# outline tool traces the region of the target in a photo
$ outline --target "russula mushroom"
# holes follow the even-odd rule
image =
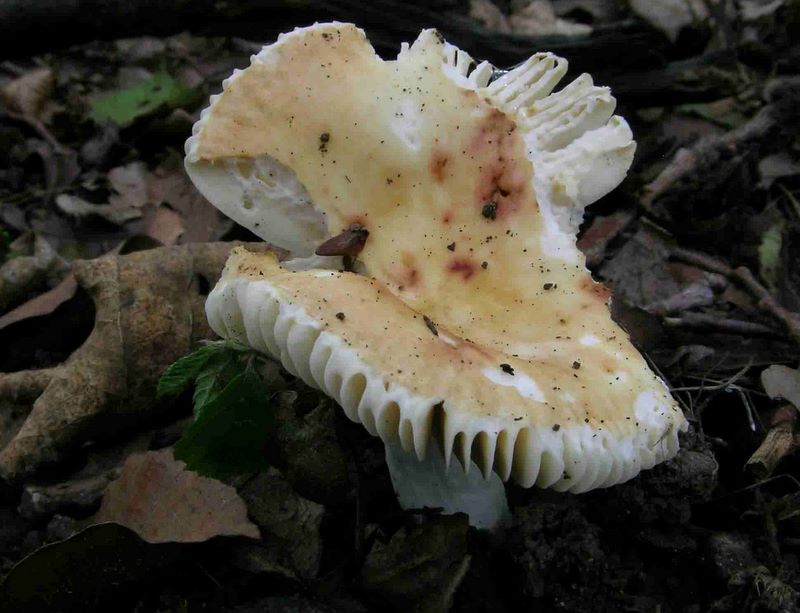
[[[615,100],[586,74],[552,94],[567,69],[566,61],[543,52],[503,75],[446,42],[433,30],[426,30],[392,62],[379,59],[361,30],[350,24],[328,23],[294,30],[253,57],[251,65],[223,82],[224,92],[211,98],[187,143],[186,167],[194,183],[214,205],[267,241],[291,250],[298,260],[282,267],[271,255],[235,250],[205,306],[213,330],[280,359],[286,369],[338,401],[347,416],[383,439],[400,504],[467,511],[473,524],[492,528],[507,514],[502,481],[578,493],[623,482],[677,453],[679,432],[687,423],[666,388],[609,314],[607,289],[592,280],[574,241],[585,206],[614,188],[628,171],[635,147],[627,122],[614,115]],[[341,258],[312,256],[323,243],[330,254],[356,243],[357,271],[340,271]]]

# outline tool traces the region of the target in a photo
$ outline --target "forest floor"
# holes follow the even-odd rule
[[[506,16],[474,3],[483,25],[462,13],[407,12],[398,23],[408,29],[426,26],[426,16],[473,55],[511,64],[548,43],[572,61],[572,72],[591,70],[597,83],[610,84],[639,144],[633,168],[621,186],[588,209],[579,242],[593,275],[613,291],[613,314],[672,390],[691,424],[677,457],[622,485],[577,496],[508,486],[514,524],[496,535],[470,529],[464,516],[401,512],[394,497],[379,441],[345,418],[337,406],[274,365],[263,365],[263,394],[280,425],[268,435],[270,468],[216,480],[186,470],[170,451],[192,421],[192,394],[157,399],[156,384],[165,367],[212,337],[201,308],[233,242],[259,239],[224,217],[199,195],[183,171],[183,145],[211,93],[271,37],[255,43],[244,37],[186,33],[94,41],[7,59],[0,69],[0,611],[235,612],[489,611],[800,612],[800,488],[795,427],[800,397],[800,109],[800,2],[736,2],[730,12],[708,9],[677,25],[612,2],[571,2],[560,23],[501,4]],[[364,19],[385,54],[403,34],[372,11]]]

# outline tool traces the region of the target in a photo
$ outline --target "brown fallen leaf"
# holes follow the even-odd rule
[[[150,544],[203,542],[217,536],[244,536],[256,539],[260,536],[258,528],[248,520],[246,506],[233,487],[186,469],[184,463],[174,459],[170,449],[131,455],[125,462],[120,477],[107,486],[99,511],[94,518],[95,523],[114,522],[129,528]]]
[[[50,314],[59,306],[74,296],[78,286],[74,274],[69,273],[57,286],[17,307],[0,317],[0,330],[10,325],[29,318]]]
[[[366,558],[362,571],[362,586],[365,592],[384,601],[388,609],[394,611],[414,611],[420,613],[435,613],[450,610],[453,597],[469,568],[471,559],[467,552],[468,518],[462,514],[429,517],[422,525],[400,530],[386,543],[377,540]]]
[[[125,166],[113,168],[107,175],[108,182],[113,191],[106,204],[97,204],[89,202],[79,197],[66,194],[61,194],[56,197],[56,204],[61,211],[76,217],[82,217],[88,215],[97,215],[115,224],[119,225],[142,216],[142,209],[148,202],[148,185],[149,174],[144,164],[140,162],[134,162]]]
[[[148,198],[151,203],[157,204],[166,203],[174,211],[180,215],[183,231],[180,237],[180,243],[217,241],[231,223],[200,194],[188,178],[183,168],[183,162],[180,156],[172,155],[153,172],[148,187]]]
[[[66,269],[66,264],[47,241],[40,236],[30,233],[21,236],[10,245],[12,252],[18,252],[22,254],[5,262],[0,268],[0,312],[9,307],[17,305],[32,292],[37,290],[52,277],[59,278]]]
[[[299,496],[277,469],[271,468],[248,479],[239,489],[239,493],[253,521],[261,528],[262,542],[256,546],[263,549],[258,557],[262,564],[267,560],[282,568],[286,568],[299,577],[311,579],[317,576],[322,558],[323,543],[321,530],[325,513],[323,506]],[[251,556],[257,552],[250,550]]]
[[[183,220],[181,216],[169,207],[162,205],[157,206],[149,206],[145,208],[143,219],[144,223],[144,234],[156,240],[164,246],[170,246],[176,244],[178,240],[184,232]]]
[[[30,413],[20,429],[0,452],[0,477],[13,482],[35,473],[43,464],[60,460],[71,450],[90,440],[96,440],[111,432],[116,434],[159,413],[164,407],[155,401],[155,384],[166,366],[190,351],[198,341],[213,336],[206,322],[202,287],[213,286],[233,243],[208,243],[155,249],[121,256],[109,255],[93,260],[74,262],[73,270],[79,286],[86,290],[96,305],[95,327],[84,343],[61,365],[50,369],[0,374],[0,397],[15,399],[36,398]],[[261,243],[256,249],[269,248]]]
[[[24,115],[32,119],[42,119],[47,104],[55,86],[55,78],[50,68],[39,68],[30,71],[7,83],[0,91],[0,100],[10,111]]]

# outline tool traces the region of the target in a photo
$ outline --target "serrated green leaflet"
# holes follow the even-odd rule
[[[214,341],[206,344],[190,354],[181,358],[169,366],[162,375],[158,383],[157,394],[158,398],[181,395],[199,377],[210,360],[219,360],[220,356],[237,357],[246,349],[240,345],[225,341]]]
[[[97,122],[108,120],[120,125],[127,125],[137,118],[151,113],[163,106],[176,107],[191,103],[197,96],[197,92],[184,86],[165,71],[159,71],[141,83],[106,96],[94,102],[91,109],[90,116]]]
[[[263,469],[267,467],[263,449],[266,438],[274,420],[268,404],[267,391],[258,374],[251,368],[247,368],[232,379],[222,391],[213,396],[198,415],[196,420],[185,432],[176,445],[174,452],[175,458],[184,461],[189,469],[214,478],[222,478]]]
[[[195,419],[199,417],[209,402],[226,387],[228,383],[244,370],[245,366],[240,358],[241,354],[234,351],[223,351],[215,354],[209,358],[196,378],[193,399]]]

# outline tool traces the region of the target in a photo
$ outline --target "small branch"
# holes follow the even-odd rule
[[[723,275],[738,284],[755,298],[759,309],[781,323],[784,329],[796,343],[800,343],[800,315],[783,307],[765,287],[759,282],[748,268],[744,267],[733,268],[706,254],[696,252],[675,246],[670,252],[670,258],[680,261]],[[760,324],[750,324],[754,326],[760,326]]]
[[[752,334],[774,336],[778,334],[775,329],[762,324],[736,319],[718,317],[703,313],[687,312],[678,317],[667,317],[662,320],[667,327],[677,327],[708,330],[708,329],[735,334],[748,335]]]
[[[770,476],[780,461],[795,450],[797,446],[794,434],[794,427],[797,417],[797,411],[792,405],[785,405],[777,410],[771,419],[771,427],[763,441],[756,451],[748,460],[745,468],[760,480]]]
[[[57,153],[62,153],[66,150],[64,147],[40,120],[36,119],[24,114],[5,110],[5,115],[11,119],[25,124],[38,133],[40,137],[44,139],[53,149]]]

